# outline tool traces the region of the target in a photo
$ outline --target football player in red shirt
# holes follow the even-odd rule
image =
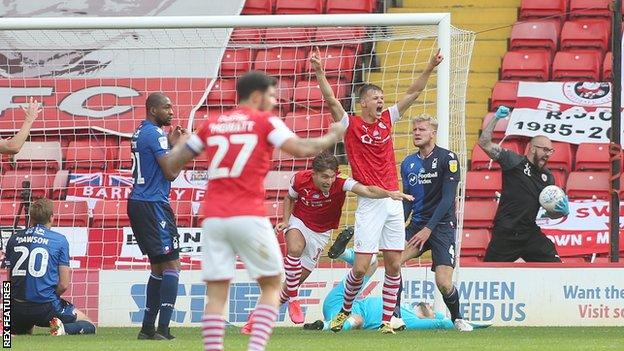
[[[320,58],[320,52],[318,48],[312,52],[310,59],[323,95],[330,108],[334,121],[343,123],[346,129],[344,140],[348,158],[352,169],[353,179],[364,185],[374,185],[389,191],[399,190],[392,135],[392,126],[413,103],[424,89],[434,68],[442,62],[443,58],[438,52],[432,56],[420,77],[412,84],[396,104],[384,110],[384,96],[381,88],[372,84],[365,84],[358,92],[362,116],[348,115],[334,94],[324,72]],[[404,217],[402,203],[391,199],[371,199],[359,197],[355,217],[354,248],[356,254],[354,265],[346,280],[343,308],[331,322],[330,329],[335,332],[339,332],[350,313],[353,301],[362,286],[363,278],[370,264],[371,255],[375,255],[381,250],[384,256],[385,278],[382,293],[384,304],[382,323],[379,330],[384,333],[394,333],[390,322],[396,303],[396,296],[401,280],[400,272],[401,254],[404,248],[405,236]]]
[[[360,196],[370,198],[383,198],[387,197],[401,201],[405,199],[411,202],[414,198],[399,191],[390,191],[374,186],[365,186],[338,171],[338,161],[335,156],[329,153],[322,153],[314,158],[311,170],[298,171],[293,177],[288,191],[288,195],[284,198],[283,221],[276,225],[276,230],[285,232],[287,248],[287,254],[284,260],[286,276],[280,295],[280,303],[288,303],[289,314],[293,322],[299,324],[304,322],[304,317],[297,297],[300,284],[304,282],[316,265],[319,257],[330,239],[332,230],[338,228],[347,190]]]
[[[205,350],[223,350],[225,320],[222,315],[227,300],[230,281],[234,278],[237,254],[243,262],[250,276],[258,282],[261,292],[255,309],[250,317],[252,324],[249,350],[264,350],[278,314],[279,299],[283,270],[283,260],[275,234],[265,212],[263,204],[265,195],[263,183],[270,166],[270,159],[275,146],[296,157],[311,157],[332,146],[342,138],[345,128],[338,123],[334,123],[327,134],[318,138],[300,139],[282,121],[271,113],[276,103],[276,81],[262,72],[252,71],[239,78],[237,84],[239,106],[231,112],[209,118],[185,143],[180,143],[171,151],[168,162],[172,169],[178,170],[204,150],[210,161],[205,199],[202,241],[202,269],[207,288],[208,301],[202,321],[204,346]]]

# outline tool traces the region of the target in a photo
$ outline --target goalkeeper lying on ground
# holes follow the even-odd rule
[[[454,328],[452,321],[440,313],[434,313],[430,304],[422,302],[412,307],[411,303],[401,305],[402,318],[405,325],[395,326],[392,320],[390,324],[398,330],[409,329],[450,329]],[[381,297],[373,296],[362,299],[356,299],[353,304],[352,313],[345,323],[342,330],[357,329],[377,329],[381,323],[382,316],[383,302]],[[318,320],[313,323],[304,324],[304,329],[315,330],[329,330],[329,324],[333,317],[340,311],[342,304],[344,292],[344,278],[343,281],[334,287],[325,298],[323,305],[323,316],[325,321]],[[365,287],[377,268],[376,257],[372,256],[374,260],[364,278],[363,287]],[[353,249],[347,249],[339,258],[352,265],[354,257]],[[480,326],[472,325],[476,328],[488,326]]]

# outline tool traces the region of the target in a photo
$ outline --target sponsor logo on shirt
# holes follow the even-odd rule
[[[530,164],[528,163],[525,164],[524,172],[526,175],[530,177],[531,175],[531,173]]]

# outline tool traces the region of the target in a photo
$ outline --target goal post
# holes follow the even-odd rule
[[[420,97],[393,127],[397,165],[415,149],[411,136],[411,118],[425,112],[438,118],[438,144],[457,153],[462,174],[457,205],[459,241],[461,237],[467,156],[465,110],[468,73],[475,34],[452,27],[450,13],[405,14],[284,15],[266,16],[189,16],[65,18],[0,18],[0,54],[8,58],[0,67],[0,134],[7,137],[20,128],[23,118],[20,108],[30,95],[43,102],[43,112],[33,126],[28,148],[45,161],[20,158],[2,161],[3,185],[9,177],[16,179],[13,191],[2,188],[0,198],[18,204],[23,178],[30,180],[32,196],[51,196],[58,205],[56,229],[68,237],[77,284],[70,287],[68,298],[102,326],[138,325],[144,309],[148,264],[133,238],[124,207],[132,184],[129,138],[145,115],[145,99],[149,93],[161,91],[170,96],[175,108],[174,124],[195,129],[205,118],[232,108],[236,102],[235,79],[249,69],[263,70],[278,78],[278,106],[275,111],[299,136],[308,137],[326,133],[331,118],[308,62],[309,51],[318,46],[331,86],[348,113],[358,113],[357,90],[363,83],[375,83],[384,89],[386,105],[394,104],[420,74],[437,49],[446,58],[435,70]],[[206,183],[207,160],[198,157],[172,184],[171,203],[179,225],[182,271],[173,325],[197,325],[203,308],[204,294],[199,267],[201,260],[200,208]],[[279,222],[289,179],[298,170],[311,167],[310,159],[296,159],[276,151],[265,184],[267,191],[265,206],[272,223]],[[329,260],[323,252],[318,267],[299,291],[308,319],[321,319],[323,296],[344,276],[344,264]],[[254,283],[238,272],[228,300],[228,323],[244,323],[258,291]],[[354,224],[356,196],[348,195],[339,228]],[[433,294],[404,299],[405,302],[433,301]],[[290,325],[282,310],[279,319],[281,325]],[[343,164],[340,171],[350,175],[349,165]],[[344,161],[340,146],[335,153]]]

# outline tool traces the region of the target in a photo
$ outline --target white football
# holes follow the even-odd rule
[[[565,197],[565,193],[562,189],[555,185],[549,185],[542,190],[539,196],[539,201],[541,206],[549,212],[555,212],[555,205],[560,199]]]

